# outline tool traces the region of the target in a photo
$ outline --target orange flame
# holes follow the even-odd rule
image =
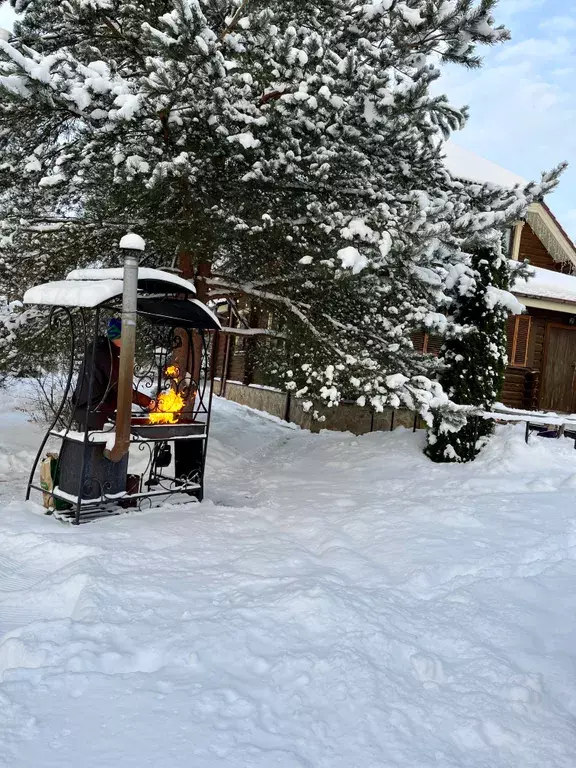
[[[185,405],[184,397],[172,389],[166,392],[161,393],[156,404],[155,410],[149,413],[149,423],[175,423],[179,413]]]
[[[165,370],[165,374],[169,377],[173,378],[177,378],[179,375],[179,370],[178,366],[174,365],[169,365],[171,366],[167,366]]]

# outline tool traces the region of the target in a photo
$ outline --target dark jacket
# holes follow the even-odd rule
[[[72,397],[72,403],[74,407],[74,420],[83,425],[88,421],[88,429],[98,429],[102,427],[108,418],[112,417],[117,406],[120,349],[105,337],[99,337],[93,346],[89,348],[80,370],[76,387]],[[147,407],[152,400],[144,394],[134,391],[132,402]],[[91,395],[89,399],[91,375],[93,379]]]
[[[116,407],[120,349],[105,337],[99,337],[93,346],[88,347],[87,353],[80,370],[76,387],[72,397],[72,402],[75,409],[113,413]],[[91,376],[93,379],[91,396],[89,401],[90,383]]]

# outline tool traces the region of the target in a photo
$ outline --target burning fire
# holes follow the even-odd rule
[[[166,367],[165,371],[165,375],[171,378],[177,378],[179,375],[179,370],[178,366],[175,365],[171,365]]]
[[[149,413],[149,423],[163,423],[167,424],[176,422],[179,413],[185,405],[184,397],[172,389],[168,391],[160,394],[155,406],[155,410]]]

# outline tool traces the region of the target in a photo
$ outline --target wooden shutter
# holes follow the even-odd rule
[[[520,316],[509,317],[507,325],[507,352],[509,365],[515,367],[526,367],[527,365],[531,326],[531,317],[528,315],[518,315]]]
[[[443,337],[438,335],[430,334],[427,338],[426,352],[435,356],[439,355],[441,348],[444,342]]]
[[[435,356],[438,356],[444,340],[441,336],[426,333],[422,331],[411,333],[411,337],[415,350],[424,354],[431,354]]]
[[[514,342],[516,331],[516,324],[517,316],[512,316],[508,316],[506,329],[507,337],[507,356],[509,365],[513,365],[514,347]]]
[[[418,331],[411,334],[412,344],[413,342],[414,349],[418,352],[425,353],[426,335],[423,331]]]
[[[228,378],[231,381],[235,381],[242,382],[245,376],[246,361],[245,357],[245,338],[236,336],[232,339]]]
[[[531,317],[528,315],[521,315],[516,317],[516,328],[514,349],[513,358],[515,366],[522,367],[527,367],[528,349],[531,326]]]

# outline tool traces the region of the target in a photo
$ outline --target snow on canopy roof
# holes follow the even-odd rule
[[[514,173],[448,140],[444,146],[445,157],[444,165],[453,177],[473,182],[488,183],[507,188],[519,185],[526,186],[527,181]]]
[[[111,268],[109,269],[81,269],[72,271],[64,281],[57,281],[32,288],[25,293],[24,304],[40,304],[54,306],[79,307],[92,308],[123,293],[123,268]],[[147,293],[196,294],[193,284],[174,274],[150,268],[139,268],[138,277],[139,290]]]
[[[65,280],[45,284],[31,288],[24,295],[24,303],[49,306],[93,308],[122,295],[124,281],[118,280]],[[211,309],[197,299],[145,295],[138,298],[138,312],[156,323],[179,325],[216,330],[221,329],[221,323]]]
[[[93,308],[123,293],[123,280],[105,280],[93,281],[65,280],[57,281],[33,287],[26,292],[23,299],[24,304],[30,304],[69,307]]]
[[[139,283],[145,281],[168,283],[182,290],[179,292],[196,293],[196,289],[192,283],[172,273],[156,269],[144,267],[139,267],[138,274]],[[84,281],[123,280],[124,270],[122,266],[117,268],[95,269],[78,269],[74,270],[67,275],[66,280],[73,281]],[[162,290],[168,291],[167,287]]]
[[[527,279],[517,279],[512,288],[513,293],[517,295],[542,299],[552,300],[569,303],[576,303],[576,276],[571,275],[535,267],[530,268],[535,272],[534,276]]]

